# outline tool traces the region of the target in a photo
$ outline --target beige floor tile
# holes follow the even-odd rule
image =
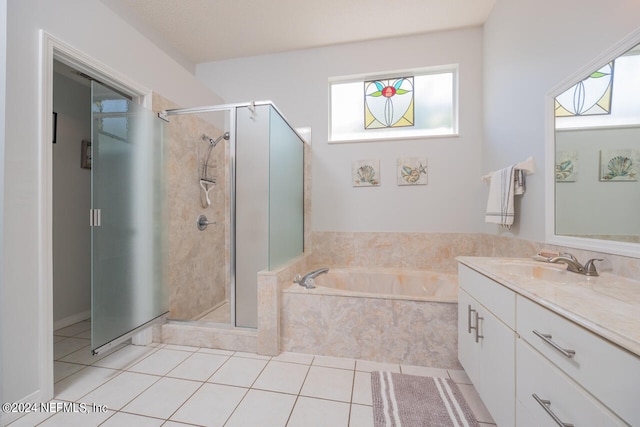
[[[192,396],[182,406],[170,419],[174,421],[189,423],[204,426],[223,426],[247,392],[247,389],[238,387],[206,383]]]
[[[153,347],[127,345],[127,346],[93,363],[93,366],[124,370],[138,363],[160,349]]]
[[[396,364],[380,362],[361,360],[356,360],[356,370],[359,371],[369,372],[376,371],[384,371],[395,372],[400,373],[400,365]]]
[[[59,412],[46,420],[38,426],[45,427],[88,427],[99,426],[106,420],[113,415],[113,411],[101,412],[93,412],[89,411],[88,413],[76,412]]]
[[[54,347],[53,354],[54,360],[58,360],[78,350],[89,347],[91,341],[84,339],[70,337],[54,343]]]
[[[327,356],[315,356],[313,361],[313,365],[320,366],[335,368],[344,369],[355,370],[355,359],[344,358]]]
[[[372,405],[371,373],[365,372],[356,371],[355,374],[354,385],[352,399],[352,403],[364,405]]]
[[[374,425],[373,416],[373,410],[372,406],[366,406],[362,405],[352,404],[349,422],[349,427],[371,427]]]
[[[170,350],[162,347],[128,369],[129,371],[157,375],[165,375],[189,357],[191,353],[189,352],[174,350]]]
[[[202,383],[171,378],[162,378],[155,383],[122,409],[122,411],[135,414],[167,419],[200,387]]]
[[[269,392],[260,390],[250,390],[230,418],[225,427],[271,426],[285,426],[296,401],[296,396],[280,393]]]
[[[128,372],[124,372],[91,392],[82,398],[83,402],[96,403],[102,405],[106,405],[109,409],[116,410],[120,409],[131,401],[160,379],[160,377],[151,375]]]
[[[193,353],[181,363],[167,374],[168,377],[172,377],[186,379],[201,381],[206,381],[227,361],[229,357],[215,354]]]
[[[264,368],[268,362],[265,360],[237,357],[234,356],[227,360],[224,365],[219,368],[207,382],[222,384],[239,386],[244,387],[250,387]]]
[[[272,360],[282,362],[286,362],[303,364],[310,365],[315,357],[309,354],[289,352],[282,352],[277,356],[273,357]]]
[[[97,388],[112,379],[121,374],[121,371],[103,368],[93,367],[86,367],[81,370],[54,384],[54,394],[57,399],[71,401],[77,401],[83,396]]]
[[[143,416],[119,412],[109,418],[103,425],[102,423],[100,427],[121,427],[125,426],[146,427],[158,427],[163,426],[164,420],[156,418],[152,418]]]
[[[346,403],[300,396],[297,401],[294,408],[289,421],[286,427],[347,427],[349,420],[350,404]]]
[[[334,400],[345,402],[350,402],[352,394],[354,377],[354,371],[316,366],[311,366],[308,374],[301,391],[300,394],[304,396]]]
[[[261,373],[251,388],[293,394],[297,395],[300,391],[305,380],[309,367],[308,365],[284,362],[280,362],[272,360],[267,365]]]
[[[408,365],[401,365],[401,371],[403,374],[419,376],[425,376],[443,378],[449,378],[449,372],[445,369],[427,367]]]

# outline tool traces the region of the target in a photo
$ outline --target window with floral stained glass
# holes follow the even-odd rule
[[[342,142],[452,135],[457,135],[457,65],[446,66],[369,75],[330,78],[330,95],[329,142]]]
[[[414,105],[413,76],[382,80],[364,81],[365,119],[364,125],[365,129],[372,129],[414,126]]]

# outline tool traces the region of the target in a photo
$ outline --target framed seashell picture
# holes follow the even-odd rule
[[[397,185],[427,185],[427,157],[408,157],[406,158],[397,158]]]
[[[577,181],[578,171],[578,153],[575,151],[559,151],[556,153],[555,174],[556,182],[573,182]]]
[[[354,187],[380,186],[380,160],[359,160],[352,162],[352,182]]]
[[[640,152],[632,149],[620,149],[616,150],[600,150],[600,181],[610,182],[613,181],[637,181],[640,161]]]

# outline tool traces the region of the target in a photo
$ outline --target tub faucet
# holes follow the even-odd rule
[[[548,258],[547,262],[554,263],[562,263],[567,264],[567,270],[573,272],[581,274],[588,276],[599,276],[595,265],[595,261],[603,261],[603,259],[591,259],[586,262],[584,266],[580,264],[576,257],[569,253],[561,253],[560,256]]]
[[[310,272],[301,277],[298,273],[292,282],[297,283],[301,286],[305,287],[307,289],[311,289],[315,288],[314,278],[321,274],[327,273],[330,270],[327,268],[321,268]]]

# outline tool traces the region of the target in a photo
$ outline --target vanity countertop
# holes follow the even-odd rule
[[[527,258],[465,257],[456,257],[459,262],[496,281],[517,293],[549,309],[635,354],[640,357],[640,281],[634,280],[604,272],[597,277],[590,277],[566,271],[566,265],[540,262]]]

